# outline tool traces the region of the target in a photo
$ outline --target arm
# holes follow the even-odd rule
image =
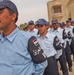
[[[59,50],[63,48],[61,47],[63,47],[61,42],[60,41],[56,35],[54,38],[53,45],[56,50]]]
[[[47,58],[44,52],[41,48],[36,38],[36,37],[33,36],[29,39],[28,44],[28,50],[30,54],[35,65],[35,73],[32,75],[43,75],[45,69],[47,65],[47,59],[46,61]]]
[[[43,75],[44,72],[46,67],[47,67],[47,60],[39,64],[35,64],[35,71],[34,75]]]
[[[38,64],[45,61],[47,58],[44,52],[41,48],[35,36],[33,36],[29,39],[28,44],[28,50],[31,56],[34,63],[37,64]]]

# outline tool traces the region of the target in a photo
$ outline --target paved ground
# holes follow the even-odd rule
[[[72,66],[73,71],[68,73],[70,74],[68,75],[74,75],[74,62],[72,58],[73,68]],[[60,75],[63,75],[61,71],[59,69]]]

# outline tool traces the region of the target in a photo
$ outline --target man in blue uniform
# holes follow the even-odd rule
[[[29,27],[29,30],[26,32],[29,32],[31,35],[36,36],[38,32],[38,28],[37,30],[35,27],[34,21],[30,20],[28,23]]]
[[[61,21],[60,26],[62,29],[65,29],[65,24],[66,23],[62,22]]]
[[[16,25],[17,24],[15,24],[18,19],[18,12],[17,8],[14,3],[8,0],[2,0],[0,3],[0,28],[3,32],[0,37],[0,75],[43,75],[44,70],[47,65],[47,61],[41,62],[43,63],[36,64],[32,61],[32,57],[31,57],[29,52],[28,51],[28,43],[29,39],[31,36],[25,32],[20,30],[19,29]]]
[[[70,45],[73,56],[73,62],[74,60],[74,20],[71,21],[71,26],[73,26],[72,33],[73,31],[73,36],[72,40],[71,45]]]
[[[63,29],[63,37],[65,48],[66,61],[68,62],[69,70],[71,73],[72,71],[72,67],[71,69],[72,65],[71,54],[71,51],[69,43],[69,39],[67,38],[70,38],[70,33],[68,36],[68,31],[65,29],[66,27],[61,28]],[[66,25],[62,22],[61,21],[60,26],[64,26]]]
[[[69,20],[66,21],[66,25],[65,29],[67,32],[69,43],[69,45],[71,45],[72,39],[74,35],[72,31],[73,30],[73,26],[71,26],[71,21]],[[72,72],[72,61],[69,57],[68,61],[69,63],[68,62],[69,71]],[[70,54],[71,57],[71,51],[74,49],[70,48],[70,52],[68,51]]]
[[[68,75],[68,72],[66,64],[65,52],[64,47],[62,49],[58,50],[57,49],[56,59],[58,59],[60,63],[63,75]],[[59,26],[58,20],[57,19],[53,19],[52,22],[53,29],[52,29],[51,33],[56,36],[58,36],[59,39],[63,46],[64,46],[64,41],[62,37],[64,36],[62,36],[63,32],[63,28],[62,30]]]
[[[71,26],[73,26],[74,28],[74,20],[71,20]]]
[[[54,38],[55,36],[49,33],[47,29],[47,23],[45,19],[41,19],[37,20],[36,24],[38,27],[39,34],[37,35],[37,39],[41,47],[44,51],[45,55],[46,54],[48,62],[48,65],[45,70],[44,75],[59,75],[58,70],[57,63],[55,57],[56,51],[53,45],[54,41]]]

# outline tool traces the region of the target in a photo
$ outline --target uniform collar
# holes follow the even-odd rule
[[[11,42],[13,42],[14,38],[15,38],[19,30],[19,28],[17,26],[16,29],[9,35],[5,37],[3,36],[3,32],[0,37],[0,38],[2,42],[4,38],[5,38]]]
[[[49,32],[47,32],[47,33],[44,37],[44,38],[48,38],[49,36]],[[38,34],[37,37],[40,38],[41,38],[40,34]]]
[[[30,31],[28,32],[35,32],[35,28],[34,27],[33,31],[28,30]]]
[[[60,29],[62,28],[58,28],[57,31],[60,32]]]
[[[70,27],[66,26],[66,28],[72,28],[72,26],[68,26]]]
[[[59,32],[61,28],[57,27],[59,28],[57,30],[53,30]]]
[[[49,36],[49,32],[47,32],[47,35],[46,33],[45,38],[48,38]]]

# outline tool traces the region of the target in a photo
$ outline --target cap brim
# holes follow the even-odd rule
[[[6,8],[6,6],[0,4],[0,9]]]
[[[41,26],[46,24],[35,24],[38,26],[38,25]]]
[[[56,22],[55,22],[51,24],[56,24]]]

